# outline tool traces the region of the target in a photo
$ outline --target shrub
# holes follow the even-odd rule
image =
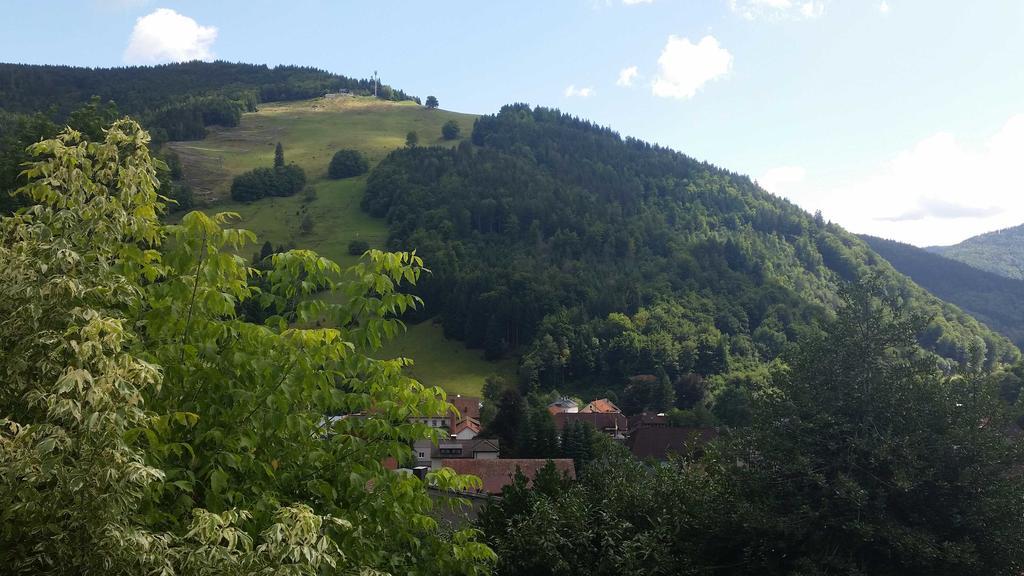
[[[458,123],[454,120],[450,120],[444,124],[442,128],[442,135],[445,140],[455,140],[461,135],[461,129]]]
[[[237,176],[233,181],[231,189],[231,198],[237,201],[252,201],[268,196],[292,196],[305,186],[306,178],[302,168],[294,164],[290,164],[278,170],[261,167]]]
[[[368,163],[362,153],[356,150],[346,149],[337,151],[332,158],[328,170],[328,176],[333,179],[349,178],[363,174],[369,169]]]
[[[361,255],[366,252],[369,248],[369,243],[365,240],[359,239],[355,239],[349,242],[348,248],[348,252],[350,255],[357,256]]]
[[[302,190],[306,183],[306,177],[303,169],[295,164],[289,164],[275,171],[276,180],[273,194],[267,195],[284,196],[290,196],[295,194]]]
[[[235,177],[232,183],[231,190],[231,196],[233,200],[240,201],[251,201],[256,200],[268,195],[273,195],[272,191],[276,189],[276,175],[274,170],[270,168],[257,168]]]

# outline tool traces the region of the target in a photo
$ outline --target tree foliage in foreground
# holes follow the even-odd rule
[[[775,372],[773,386],[757,397],[752,425],[708,447],[702,456],[651,468],[617,454],[585,466],[580,484],[554,490],[517,481],[481,515],[479,524],[499,557],[498,574],[582,574],[891,575],[1019,575],[1024,569],[1024,494],[1020,491],[1022,448],[990,380],[972,368],[954,377],[941,376],[934,363],[916,344],[916,335],[925,323],[869,285],[846,290],[837,318],[785,356],[789,369]]]
[[[450,410],[439,389],[428,389],[402,375],[403,360],[375,360],[368,355],[401,328],[393,316],[419,304],[417,298],[397,292],[400,284],[416,282],[422,265],[415,255],[373,252],[347,271],[307,250],[274,254],[261,291],[253,281],[256,273],[237,253],[255,238],[249,232],[224,226],[231,216],[187,213],[177,225],[160,226],[156,171],[148,152],[149,137],[131,120],[112,125],[103,142],[88,143],[72,130],[31,147],[38,160],[27,169],[29,183],[22,191],[35,205],[0,221],[0,436],[0,560],[7,574],[183,574],[478,573],[493,555],[468,531],[440,535],[423,482],[385,470],[383,460],[410,458],[408,443],[431,432],[406,418]],[[274,315],[258,326],[235,318],[236,304],[254,300],[266,307],[294,298],[300,327],[323,319],[340,328],[293,328]],[[441,487],[466,487],[471,480],[441,471],[430,478]],[[340,293],[339,304],[304,297],[324,289]],[[330,419],[325,415],[357,413],[366,416]]]

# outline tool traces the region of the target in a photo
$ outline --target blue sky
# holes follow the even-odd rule
[[[0,61],[100,66],[191,58],[310,65],[361,78],[378,69],[384,81],[418,95],[436,94],[443,108],[486,114],[509,102],[526,102],[558,108],[754,177],[768,189],[857,232],[872,233],[921,245],[951,243],[984,231],[1024,223],[1024,72],[1024,3],[1015,1],[837,0],[651,0],[443,1],[250,1],[71,0],[12,3],[0,25]]]

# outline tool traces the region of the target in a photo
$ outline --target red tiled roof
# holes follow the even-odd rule
[[[512,482],[517,468],[531,481],[540,469],[546,465],[547,459],[443,459],[442,466],[453,469],[458,474],[477,476],[484,483],[481,492],[491,494],[500,494],[502,488]],[[576,477],[574,465],[572,459],[553,459],[554,464],[557,470],[573,479]]]
[[[456,395],[447,397],[448,402],[455,406],[459,413],[458,419],[472,418],[479,420],[480,416],[480,397]]]
[[[591,402],[579,411],[582,413],[620,413],[621,411],[616,405],[606,398],[602,398]]]
[[[702,445],[717,437],[717,431],[709,428],[677,427],[641,427],[631,434],[628,443],[631,451],[634,456],[640,459],[652,458],[658,460],[667,460],[670,454],[685,454],[691,449]]]
[[[452,434],[457,434],[463,430],[468,429],[478,434],[481,430],[481,426],[478,420],[471,418],[464,418],[456,423],[450,430]]]
[[[603,431],[610,430],[619,430],[625,433],[628,429],[628,422],[626,416],[620,413],[584,412],[577,413],[559,413],[553,415],[556,427],[559,431],[565,428],[569,423],[580,421],[589,423],[599,430]]]

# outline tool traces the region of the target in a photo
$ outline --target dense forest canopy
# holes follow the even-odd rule
[[[113,68],[88,68],[67,66],[0,63],[0,107],[10,112],[28,113],[54,108],[58,117],[62,117],[94,96],[114,101],[123,113],[138,115],[168,106],[175,106],[189,99],[219,96],[253,105],[263,102],[307,99],[321,96],[325,93],[345,89],[357,94],[373,94],[373,80],[351,78],[311,67],[259,65],[219,61],[211,62],[194,61],[151,66],[136,66]],[[410,100],[415,99],[400,90],[382,84],[379,93],[385,100]]]
[[[958,306],[985,324],[1011,339],[1019,347],[1024,346],[1024,281],[984,271],[960,262],[911,245],[869,236],[860,236],[864,241],[898,270],[939,298]]]
[[[419,287],[431,314],[439,314],[446,334],[497,357],[514,350],[523,353],[523,375],[541,388],[619,385],[629,374],[665,372],[672,378],[692,372],[708,375],[728,370],[730,360],[759,361],[775,359],[793,340],[832,314],[839,284],[876,274],[890,293],[931,318],[921,343],[947,360],[946,365],[1013,362],[1020,354],[1011,343],[952,306],[938,300],[896,272],[858,238],[759,188],[748,178],[635,139],[549,109],[516,104],[476,121],[471,140],[455,149],[412,147],[394,152],[371,173],[362,206],[373,215],[388,219],[391,248],[416,248],[434,272]]]
[[[995,380],[973,370],[943,377],[931,357],[918,348],[915,335],[927,320],[900,307],[873,280],[843,287],[837,315],[786,352],[767,389],[755,399],[751,424],[722,435],[697,453],[685,453],[658,465],[638,461],[619,451],[607,450],[581,468],[578,483],[560,478],[553,466],[539,474],[529,489],[521,476],[481,513],[478,524],[498,557],[496,575],[734,575],[1019,576],[1024,562],[1020,534],[1024,526],[1024,501],[1020,489],[1021,441],[995,392]]]
[[[1024,280],[1024,225],[1022,225],[975,236],[953,246],[937,246],[926,248],[930,251],[967,264],[976,268],[1011,278]]]

